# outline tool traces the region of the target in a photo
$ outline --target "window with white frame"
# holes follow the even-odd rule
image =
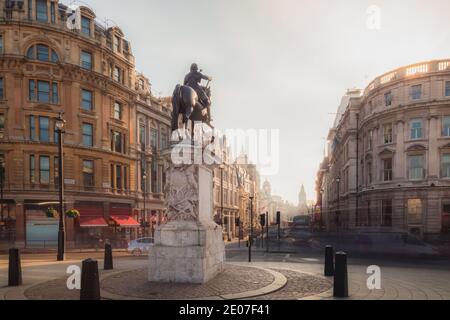
[[[387,158],[382,160],[383,168],[383,181],[387,182],[392,181],[393,177],[393,159],[391,158]]]
[[[441,174],[442,178],[450,178],[450,153],[446,153],[442,155],[441,162]]]
[[[424,162],[424,156],[422,155],[412,155],[408,157],[409,163],[409,179],[412,180],[420,180],[424,179],[425,175]]]
[[[410,135],[411,140],[414,140],[423,139],[423,123],[422,119],[413,119],[412,121],[411,119],[410,125],[411,137]]]
[[[123,114],[123,108],[121,103],[116,101],[115,100],[114,107],[114,119],[121,120],[122,120]]]
[[[390,122],[389,124],[385,124],[383,127],[383,143],[385,144],[389,144],[393,143],[393,126]]]
[[[443,117],[442,122],[442,136],[445,137],[450,137],[450,116],[445,116],[447,117]]]

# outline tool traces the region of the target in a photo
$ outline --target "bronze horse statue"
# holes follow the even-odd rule
[[[179,115],[182,114],[182,122],[185,129],[187,129],[188,121],[191,120],[192,132],[194,127],[194,122],[201,122],[210,124],[211,120],[210,113],[210,108],[204,106],[200,103],[199,98],[195,90],[188,86],[177,85],[172,96],[172,105],[173,109],[172,114],[172,132],[179,129]],[[203,88],[209,99],[211,96],[211,92],[208,81],[207,86]]]

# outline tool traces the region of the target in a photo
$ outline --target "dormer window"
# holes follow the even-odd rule
[[[56,23],[56,6],[55,2],[52,1],[50,4],[51,23],[54,24]]]
[[[118,36],[114,36],[114,51],[120,53],[121,51],[121,38]]]
[[[82,34],[89,36],[91,36],[91,19],[88,18],[84,16],[82,16],[81,19],[81,30]]]
[[[140,90],[144,90],[145,88],[145,83],[143,79],[139,79],[139,88]]]
[[[47,0],[36,0],[36,19],[37,21],[48,22],[48,17]]]

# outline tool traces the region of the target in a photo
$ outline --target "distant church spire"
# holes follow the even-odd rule
[[[307,198],[304,186],[303,184],[301,187],[301,190],[299,194],[299,207],[303,207],[307,205]]]

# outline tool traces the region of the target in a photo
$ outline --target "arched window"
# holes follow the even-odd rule
[[[38,44],[30,47],[27,52],[27,58],[32,60],[36,60],[55,63],[59,62],[59,59],[57,53],[46,45],[42,44]]]

